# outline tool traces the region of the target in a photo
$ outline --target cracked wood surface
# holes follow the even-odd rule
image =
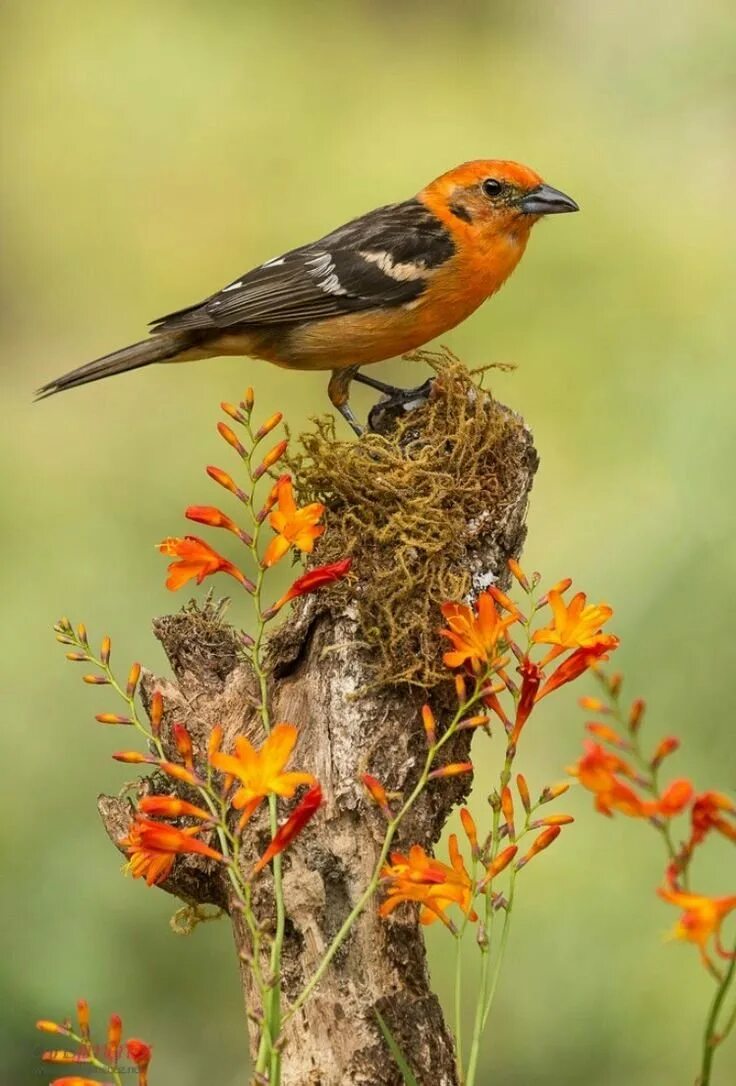
[[[284,886],[288,918],[283,960],[283,990],[287,1006],[299,993],[372,874],[383,838],[384,817],[368,800],[357,778],[369,771],[390,791],[405,793],[415,784],[426,750],[419,709],[425,697],[408,687],[370,690],[370,660],[360,646],[355,614],[350,605],[333,612],[327,595],[301,598],[269,644],[271,719],[297,724],[301,738],[291,764],[318,776],[326,798],[322,810],[284,856]],[[452,1038],[429,982],[423,936],[411,909],[402,909],[385,922],[378,918],[375,901],[365,910],[306,1006],[290,1021],[284,1042],[283,1086],[400,1086],[401,1079],[377,1027],[375,1012],[378,1008],[408,1059],[421,1086],[457,1086]],[[263,738],[257,707],[257,683],[241,650],[238,633],[223,622],[217,608],[207,605],[155,620],[154,629],[172,666],[173,680],[143,674],[142,696],[147,709],[154,689],[162,690],[165,708],[161,731],[165,748],[173,753],[172,722],[186,723],[199,759],[203,759],[210,730],[218,723],[224,727],[223,749],[229,750],[239,733],[259,745]],[[480,540],[476,533],[465,557],[476,584],[507,585],[506,560],[520,554],[529,491],[537,463],[530,433],[520,424],[517,437],[523,469],[516,478],[514,493],[505,494],[503,519],[487,525]],[[230,912],[236,948],[248,955],[248,937],[241,915],[232,908],[228,884],[217,864],[199,856],[181,856],[163,889],[191,904],[215,904]],[[395,847],[418,843],[430,849],[437,841],[452,809],[468,792],[472,781],[465,776],[431,782],[400,830]],[[106,830],[114,843],[128,831],[131,801],[103,795],[98,805]],[[265,803],[246,829],[243,856],[260,855],[269,838]],[[256,882],[255,909],[264,920],[272,914],[269,873]],[[473,732],[461,732],[442,754],[447,762],[467,759]],[[239,958],[246,1009],[258,1011],[246,963]],[[453,692],[440,686],[429,699],[440,720]],[[171,791],[172,781],[155,772],[140,787],[151,792]]]

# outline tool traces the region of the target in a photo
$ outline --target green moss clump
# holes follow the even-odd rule
[[[333,418],[316,419],[314,431],[301,435],[302,450],[291,462],[300,501],[321,501],[327,506],[327,531],[318,544],[317,558],[320,565],[351,555],[355,577],[331,589],[332,597],[356,606],[362,640],[375,661],[375,685],[405,683],[430,689],[448,677],[442,663],[440,603],[468,596],[484,540],[502,517],[511,495],[518,495],[520,473],[529,474],[528,437],[520,441],[521,419],[497,403],[481,385],[480,371],[472,373],[450,354],[422,352],[419,357],[433,367],[437,373],[428,402],[403,416],[389,437],[370,433],[355,443],[336,440]]]

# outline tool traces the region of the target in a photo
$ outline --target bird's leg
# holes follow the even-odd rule
[[[343,416],[359,438],[364,432],[364,428],[360,425],[349,404],[349,387],[358,370],[357,366],[345,367],[347,368],[333,370],[328,387],[328,395],[331,402]]]
[[[403,391],[404,390],[361,373],[356,370],[353,380],[390,396]]]
[[[404,406],[408,408],[427,398],[432,379],[424,382],[421,386],[409,388],[401,388],[385,383],[357,371],[352,379],[384,394],[388,401],[381,401],[381,406],[399,407]]]

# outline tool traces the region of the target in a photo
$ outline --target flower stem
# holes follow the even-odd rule
[[[470,707],[479,700],[480,692],[488,676],[484,676],[471,696],[459,706],[445,733],[429,748],[422,771],[416,785],[396,815],[388,822],[384,839],[371,879],[334,937],[310,979],[283,1018],[284,1025],[301,1009],[319,983],[334,957],[349,934],[353,926],[375,893],[380,882],[381,872],[389,853],[392,843],[401,823],[421,794],[427,783],[434,760],[441,749],[455,734],[459,723]]]
[[[697,1086],[710,1086],[713,1060],[716,1048],[727,1035],[736,1020],[736,1008],[725,1024],[724,1030],[720,1036],[716,1033],[718,1017],[729,989],[736,975],[736,946],[728,968],[725,972],[713,999],[704,1030],[701,1067]]]
[[[463,1075],[464,1071],[463,1060],[462,1029],[462,969],[463,965],[462,950],[462,938],[458,937],[456,941],[456,952],[454,988],[455,1042],[455,1050],[456,1072],[459,1086],[463,1086]]]

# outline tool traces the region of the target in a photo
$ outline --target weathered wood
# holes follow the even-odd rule
[[[368,801],[357,778],[368,770],[390,791],[407,792],[414,784],[427,748],[418,713],[427,693],[406,688],[371,688],[370,654],[360,645],[356,614],[350,605],[333,609],[328,595],[301,599],[270,645],[270,692],[272,719],[294,722],[301,733],[293,764],[318,776],[325,795],[325,807],[284,856],[284,884],[288,915],[282,978],[286,1005],[298,995],[372,874],[385,831],[382,814]],[[365,910],[313,995],[288,1026],[283,1061],[283,1086],[399,1086],[401,1080],[376,1025],[375,1010],[380,1010],[422,1085],[456,1086],[453,1043],[436,996],[430,990],[422,932],[410,910],[400,910],[388,922],[378,919],[375,903]],[[165,699],[164,744],[174,719],[186,723],[201,757],[213,725],[223,724],[225,750],[239,733],[258,743],[262,740],[254,675],[239,649],[238,635],[207,607],[203,612],[192,609],[155,621],[154,628],[172,665],[174,682],[144,675],[144,699],[158,686]],[[528,494],[537,463],[530,434],[519,421],[514,439],[521,470],[513,475],[515,492],[504,494],[492,522],[470,530],[464,559],[477,587],[493,582],[505,587],[507,560],[521,550]],[[466,776],[432,782],[401,829],[397,846],[415,842],[430,848],[438,839],[449,814],[471,786]],[[193,856],[180,859],[164,889],[190,902],[229,906],[228,887],[215,863]],[[126,830],[131,807],[124,801],[101,797],[100,810],[109,835],[116,841]],[[269,835],[263,812],[248,826],[244,855],[260,854]],[[256,910],[265,920],[272,912],[268,873],[257,883]],[[447,761],[466,759],[473,732],[463,732],[447,752]],[[248,939],[240,914],[231,910],[236,948],[248,955]],[[247,966],[240,961],[246,1007],[257,1010]],[[440,716],[449,691],[440,687],[428,699]],[[169,791],[172,783],[154,778],[143,787]]]

